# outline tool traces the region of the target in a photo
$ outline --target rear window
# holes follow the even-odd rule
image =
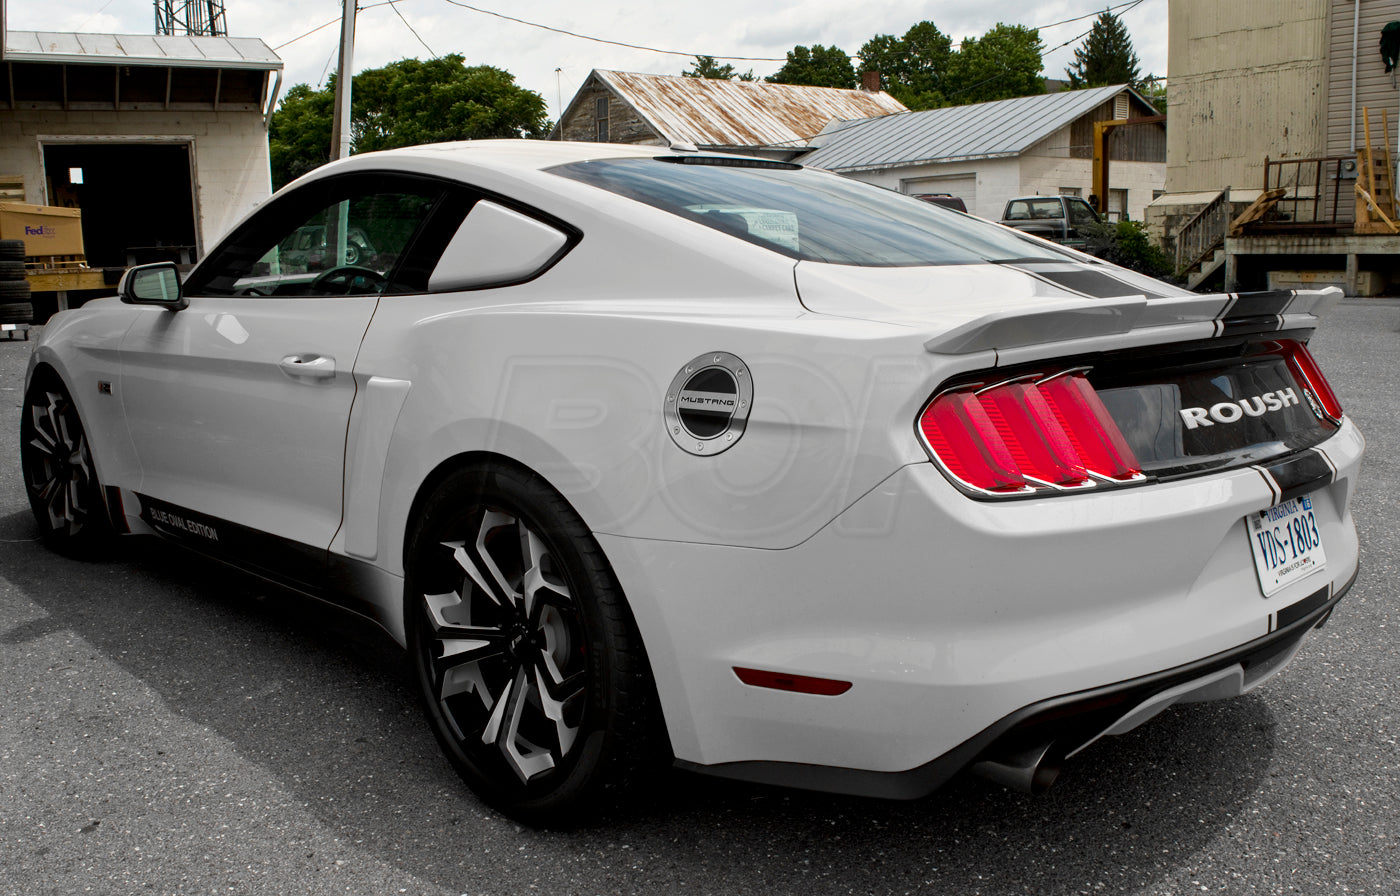
[[[1063,219],[1064,215],[1062,204],[1059,199],[1052,198],[1034,199],[1014,200],[1008,204],[1005,214],[1004,219],[1018,221]]]
[[[552,168],[551,172],[655,207],[796,259],[859,266],[912,266],[987,263],[1037,259],[1064,260],[1065,254],[999,225],[981,221],[901,194],[831,174],[780,163],[749,163],[735,157],[682,156],[653,159],[615,159],[586,161]]]

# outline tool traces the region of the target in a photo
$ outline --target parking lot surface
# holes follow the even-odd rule
[[[1361,577],[1333,617],[1282,675],[1250,695],[1230,702],[1179,706],[1126,736],[1105,739],[1072,761],[1050,793],[1031,797],[967,776],[920,802],[889,803],[750,786],[675,773],[637,811],[564,834],[527,830],[484,809],[454,775],[423,722],[396,647],[371,627],[269,585],[144,539],[122,541],[113,557],[93,564],[64,559],[39,545],[18,469],[19,414],[28,342],[0,342],[0,894],[268,893],[441,894],[987,894],[1390,894],[1400,889],[1400,657],[1396,600],[1400,552],[1400,300],[1345,300],[1325,322],[1311,346],[1341,400],[1368,440],[1368,455],[1353,507],[1362,545]]]

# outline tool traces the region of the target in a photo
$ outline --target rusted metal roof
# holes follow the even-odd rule
[[[699,147],[789,147],[800,150],[831,121],[860,119],[906,112],[905,106],[887,94],[854,90],[595,70],[591,76],[604,84],[671,142],[691,143]]]
[[[847,172],[931,162],[1013,157],[1021,154],[1043,139],[1126,92],[1141,111],[1154,111],[1148,102],[1125,84],[922,111],[880,120],[836,123],[809,142],[815,149],[800,159],[802,164],[840,172]]]

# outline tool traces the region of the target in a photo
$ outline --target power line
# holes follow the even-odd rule
[[[403,23],[419,42],[426,49],[433,59],[437,59],[438,55],[423,39],[403,15],[398,8],[398,3],[401,0],[389,0],[389,4],[393,10]]]
[[[763,62],[786,62],[786,58],[764,57],[728,56],[669,50],[600,38],[521,19],[490,10],[477,7],[455,0],[444,0],[449,4],[477,12],[536,28],[584,40],[626,48],[668,55],[691,57],[708,56],[715,59]]]
[[[272,48],[274,52],[299,41],[325,28],[340,22],[342,17],[338,16],[302,34]],[[356,10],[363,11],[387,5],[392,5],[399,0],[384,0],[380,2],[364,5],[357,5]]]
[[[526,20],[456,0],[443,0],[451,5],[527,26],[583,40],[647,52],[692,58],[706,56],[716,59],[746,62],[788,62],[786,57],[763,57],[733,56],[672,50],[601,38]],[[428,46],[402,15],[396,5],[403,0],[383,0],[379,2],[356,7],[362,11],[386,5],[391,6],[422,45],[436,58],[437,54]],[[340,21],[337,17],[273,48],[276,52]],[[1100,15],[1097,11],[1028,29],[1039,31]],[[1107,7],[1104,12],[1120,10],[1127,12],[1145,0],[1126,0],[1114,6]],[[1041,53],[1045,55],[1069,45],[1091,33],[1092,29]],[[978,84],[963,88],[959,94],[996,79],[999,75]],[[859,55],[851,55],[850,59],[859,59]]]

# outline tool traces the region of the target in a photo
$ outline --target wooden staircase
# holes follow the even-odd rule
[[[1190,268],[1181,273],[1186,279],[1187,289],[1194,290],[1216,273],[1226,263],[1226,254],[1222,239],[1220,244],[1211,250],[1209,254],[1197,262]]]
[[[1176,268],[1178,276],[1185,277],[1189,289],[1194,289],[1217,271],[1225,262],[1224,241],[1229,229],[1231,218],[1231,208],[1228,200],[1230,187],[1226,187],[1179,230],[1176,239]]]

